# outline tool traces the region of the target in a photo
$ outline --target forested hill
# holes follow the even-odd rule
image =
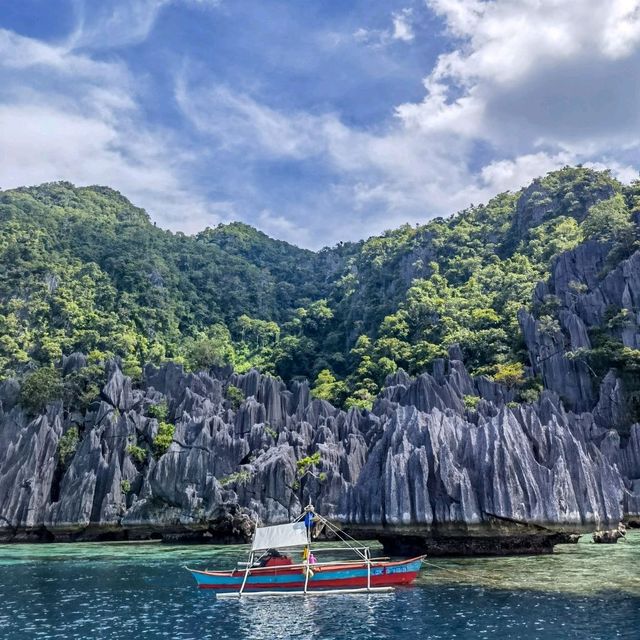
[[[405,226],[359,243],[346,243],[315,253],[278,241],[243,223],[221,225],[192,236],[160,230],[121,194],[106,187],[77,188],[65,182],[0,192],[0,379],[12,376],[27,378],[37,369],[53,394],[58,388],[56,367],[63,355],[78,351],[88,354],[91,364],[80,384],[86,395],[98,388],[104,361],[113,355],[121,356],[126,374],[137,376],[146,362],[178,361],[193,369],[232,364],[240,373],[254,366],[288,380],[301,375],[314,381],[314,395],[341,404],[369,407],[387,375],[400,367],[413,374],[424,370],[453,343],[459,344],[468,369],[518,387],[521,399],[534,398],[540,382],[524,375],[527,361],[516,312],[530,306],[536,282],[545,279],[556,256],[590,238],[606,244],[611,268],[638,247],[638,225],[633,221],[640,207],[640,181],[624,186],[608,174],[579,167],[553,172],[519,192],[500,194],[485,205],[473,206],[447,219],[438,218],[422,226]],[[547,322],[555,323],[553,299],[535,311]],[[609,362],[602,356],[599,361],[604,373]]]

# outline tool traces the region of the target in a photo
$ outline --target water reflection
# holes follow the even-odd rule
[[[327,619],[334,618],[336,623],[343,625],[343,631],[347,629],[353,630],[374,629],[380,622],[382,617],[394,604],[394,594],[335,594],[305,598],[298,596],[281,598],[270,596],[254,596],[240,600],[225,600],[223,604],[236,614],[238,630],[241,636],[259,640],[289,638],[298,635],[307,638],[321,638],[326,630]]]

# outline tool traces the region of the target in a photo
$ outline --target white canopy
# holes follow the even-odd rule
[[[304,522],[297,522],[293,523],[266,527],[256,528],[252,546],[252,551],[296,546],[303,546],[308,544],[307,530]]]

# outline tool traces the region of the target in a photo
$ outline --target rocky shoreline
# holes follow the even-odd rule
[[[296,515],[310,498],[319,510],[359,535],[379,538],[390,551],[413,549],[434,553],[542,553],[584,531],[615,530],[624,517],[636,517],[639,496],[632,488],[638,480],[620,475],[620,460],[636,465],[640,442],[640,426],[634,426],[624,447],[616,432],[597,427],[592,414],[565,412],[554,393],[545,391],[537,404],[508,406],[509,391],[488,380],[472,380],[459,360],[440,360],[434,372],[412,379],[401,373],[392,376],[372,412],[337,410],[325,401],[311,400],[306,383],[295,383],[290,391],[278,380],[257,373],[186,374],[173,364],[147,369],[143,386],[135,390],[114,362],[101,398],[85,415],[82,438],[67,470],[60,475],[56,455],[58,442],[68,425],[59,405],[51,405],[45,414],[30,421],[18,405],[10,406],[9,384],[2,385],[2,541],[142,539],[241,541],[249,537],[254,519],[276,524]],[[149,453],[142,465],[131,458],[130,444],[149,448],[159,423],[146,415],[149,406],[166,399],[176,428],[170,449],[157,460]],[[225,385],[240,387],[247,398],[235,412],[225,398]],[[461,399],[482,389],[485,395],[474,410],[465,409]],[[299,461],[319,451],[318,463],[302,475]]]

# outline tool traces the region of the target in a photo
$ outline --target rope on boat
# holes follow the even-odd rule
[[[371,590],[371,561],[370,554],[363,554],[360,549],[350,544],[349,540],[361,546],[361,543],[346,532],[338,528],[325,518],[314,511],[310,504],[296,520],[302,520],[310,507],[315,518],[329,529],[351,549],[363,558],[367,564],[368,569],[367,582],[367,589]],[[452,574],[461,576],[469,580],[473,580],[472,573],[447,568],[427,561],[423,559],[423,564]],[[505,584],[502,580],[484,574],[483,578],[495,584]]]
[[[367,591],[371,592],[371,558],[369,549],[365,547],[364,554],[359,548],[352,545],[347,538],[359,545],[362,544],[347,533],[337,528],[321,515],[317,514],[313,508],[313,505],[309,504],[305,509],[301,517],[304,517],[309,512],[329,529],[343,542],[366,562],[367,568]],[[307,593],[308,577],[308,573],[305,582],[304,592]],[[310,545],[310,530],[308,531]]]
[[[347,538],[357,544],[361,545],[362,544],[347,533],[339,529],[333,525],[326,519],[322,516],[314,512],[315,517],[328,528],[342,541],[351,549],[356,552],[356,554],[363,558],[366,562],[367,558],[366,555],[361,552],[359,548],[352,545]]]

